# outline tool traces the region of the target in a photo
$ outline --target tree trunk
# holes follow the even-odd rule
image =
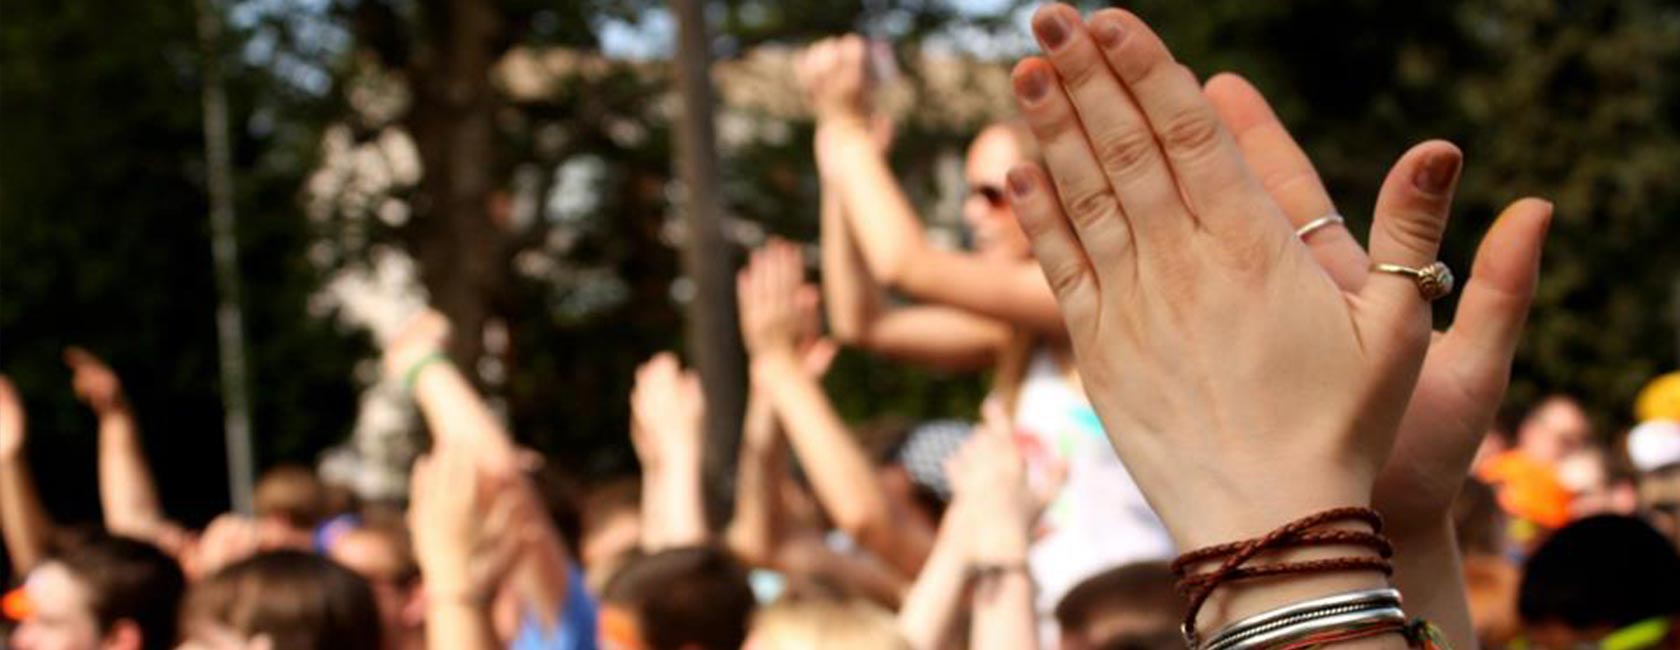
[[[241,304],[237,238],[226,97],[222,77],[220,49],[221,16],[212,0],[197,0],[197,27],[203,70],[202,96],[209,212],[218,299],[216,315],[220,366],[220,380],[225,422],[224,428],[231,504],[235,511],[246,514],[253,513],[254,470]]]
[[[710,43],[701,0],[671,0],[679,26],[675,62],[676,81],[683,108],[678,124],[679,173],[683,184],[688,237],[683,255],[684,272],[697,288],[688,307],[687,346],[702,381],[707,402],[707,484],[714,517],[726,509],[725,487],[729,482],[744,405],[744,376],[733,289],[731,260],[720,231],[720,203],[710,70]]]
[[[490,302],[502,282],[496,247],[502,226],[492,222],[489,206],[494,180],[494,94],[490,84],[490,70],[496,56],[496,40],[500,27],[497,6],[477,0],[435,0],[426,3],[424,39],[409,67],[415,101],[408,121],[425,170],[413,203],[416,218],[410,233],[422,280],[429,293],[431,304],[450,318],[455,328],[447,353],[471,377],[483,350],[483,328],[490,315]]]

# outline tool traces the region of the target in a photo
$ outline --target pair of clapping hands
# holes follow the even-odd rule
[[[1010,199],[1063,313],[1085,387],[1115,447],[1180,546],[1185,550],[1260,536],[1289,520],[1329,508],[1373,505],[1384,514],[1402,555],[1428,545],[1409,538],[1441,540],[1449,507],[1506,388],[1512,357],[1533,296],[1551,204],[1528,198],[1506,207],[1481,245],[1452,329],[1431,335],[1430,300],[1443,293],[1435,265],[1463,156],[1450,142],[1427,141],[1402,154],[1384,181],[1375,207],[1368,251],[1347,232],[1311,163],[1255,89],[1236,74],[1220,74],[1202,85],[1137,15],[1111,8],[1087,16],[1059,3],[1038,9],[1031,26],[1044,54],[1019,62],[1011,78],[1023,116],[1039,139],[1044,161],[1019,165],[1009,176]],[[835,70],[805,73],[844,81],[863,44],[849,36],[822,50]],[[818,103],[819,115],[847,112],[845,102]]]

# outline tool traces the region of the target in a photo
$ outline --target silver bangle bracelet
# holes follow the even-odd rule
[[[1224,647],[1228,650],[1258,650],[1275,647],[1322,633],[1381,624],[1389,624],[1403,627],[1407,620],[1405,613],[1397,607],[1383,607],[1371,609],[1361,609],[1357,611],[1314,618],[1276,628],[1271,631],[1247,637]]]
[[[1398,609],[1402,603],[1399,591],[1391,588],[1383,588],[1349,592],[1315,599],[1263,612],[1225,626],[1212,635],[1206,643],[1199,643],[1192,629],[1184,629],[1186,642],[1191,649],[1217,650],[1248,637],[1299,621],[1313,619],[1318,617],[1368,609],[1388,607]]]

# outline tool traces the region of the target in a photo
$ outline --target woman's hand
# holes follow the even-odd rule
[[[705,403],[698,376],[683,369],[675,356],[669,352],[656,355],[638,369],[631,397],[633,446],[644,469],[656,469],[668,463],[698,463],[701,452]]]
[[[126,402],[121,381],[112,369],[99,358],[83,348],[72,346],[64,351],[64,361],[71,370],[73,391],[77,398],[98,414],[103,415],[125,408]]]
[[[819,121],[839,119],[853,119],[863,122],[870,113],[869,94],[872,89],[867,64],[867,42],[857,34],[818,40],[800,53],[796,62],[796,76],[810,106]]]
[[[485,608],[511,568],[528,535],[516,526],[514,513],[518,510],[520,494],[511,485],[489,486],[480,480],[480,472],[471,456],[457,453],[421,457],[413,467],[408,518],[417,563],[421,567],[428,598],[449,602],[461,602]]]
[[[1318,266],[1252,172],[1190,71],[1175,61],[1156,35],[1136,17],[1119,9],[1098,12],[1087,26],[1069,6],[1051,5],[1038,11],[1032,24],[1048,58],[1030,58],[1016,67],[1013,81],[1025,115],[1044,146],[1046,169],[1024,164],[1010,175],[1017,211],[1066,317],[1083,380],[1112,440],[1181,547],[1192,548],[1257,536],[1287,521],[1330,507],[1369,505],[1372,484],[1387,456],[1428,343],[1430,307],[1411,278],[1376,274],[1357,292],[1343,292]],[[1462,156],[1451,144],[1430,141],[1405,154],[1388,176],[1378,201],[1371,247],[1375,261],[1420,268],[1434,262]]]
[[[780,356],[801,357],[806,368],[819,376],[825,371],[834,351],[832,345],[823,342],[819,334],[818,289],[804,283],[802,255],[794,244],[774,239],[763,247],[753,252],[747,266],[737,276],[737,288],[743,337],[750,356],[757,358]]]
[[[1535,292],[1542,246],[1551,216],[1551,204],[1536,198],[1512,202],[1499,216],[1480,245],[1451,328],[1433,337],[1414,393],[1400,425],[1393,453],[1377,479],[1373,499],[1396,537],[1445,527],[1450,506],[1467,474],[1474,453],[1502,401],[1515,351]],[[1207,83],[1205,93],[1235,137],[1246,158],[1295,229],[1336,211],[1313,165],[1254,86],[1235,74],[1220,74]],[[1358,291],[1369,279],[1370,257],[1344,226],[1336,225],[1311,232],[1304,240],[1319,264],[1344,291]]]
[[[947,463],[947,473],[952,479],[955,497],[970,508],[968,521],[972,532],[969,548],[971,562],[982,565],[1017,565],[1026,561],[1031,529],[1045,502],[1028,486],[1023,458],[1012,437],[1012,428],[1001,406],[989,400],[983,408],[984,419]]]

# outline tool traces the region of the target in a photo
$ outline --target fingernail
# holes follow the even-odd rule
[[[1017,94],[1030,103],[1035,103],[1045,98],[1049,88],[1049,82],[1046,74],[1040,69],[1031,69],[1021,76],[1016,88]]]
[[[1115,50],[1122,42],[1124,34],[1122,28],[1118,22],[1110,20],[1099,22],[1090,26],[1094,39],[1105,49]]]
[[[1414,178],[1414,184],[1418,189],[1431,194],[1442,194],[1449,190],[1458,173],[1461,161],[1461,157],[1457,151],[1435,153],[1419,168]]]
[[[1065,18],[1058,12],[1051,11],[1046,14],[1046,18],[1037,25],[1037,33],[1047,49],[1052,50],[1059,49],[1068,39],[1069,30]]]
[[[1023,199],[1029,196],[1033,189],[1033,184],[1029,174],[1023,169],[1019,168],[1015,168],[1008,171],[1007,178],[1011,191],[1016,199]]]

